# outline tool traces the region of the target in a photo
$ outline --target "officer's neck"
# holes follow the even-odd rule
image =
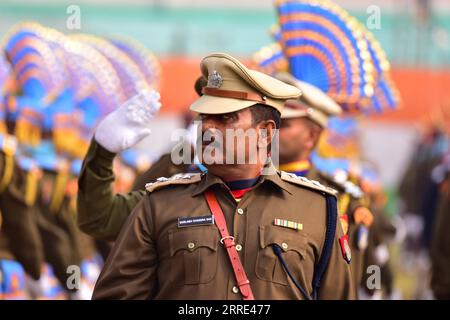
[[[242,180],[253,179],[257,177],[261,174],[263,168],[263,164],[245,164],[233,165],[226,164],[222,165],[216,165],[208,166],[208,172],[214,175],[219,177],[225,181],[229,181]]]
[[[297,162],[309,161],[310,160],[311,152],[310,150],[306,150],[302,152],[301,152],[297,155],[293,157],[284,157],[280,156],[280,165],[282,165]]]

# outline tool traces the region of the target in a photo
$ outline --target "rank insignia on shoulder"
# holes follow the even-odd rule
[[[342,254],[345,261],[349,264],[350,264],[351,260],[351,250],[348,241],[348,235],[345,235],[341,237],[340,236],[339,241],[340,245]]]
[[[148,183],[145,185],[145,189],[149,192],[152,192],[162,187],[169,185],[173,185],[188,184],[195,183],[201,180],[201,174],[199,173],[181,173],[173,176],[169,178],[163,177],[158,178],[155,182]]]
[[[309,188],[315,190],[329,194],[335,196],[337,196],[338,192],[336,190],[323,185],[319,182],[314,180],[310,180],[305,177],[301,176],[298,176],[292,173],[288,173],[283,171],[281,171],[281,179],[289,182]]]
[[[214,224],[214,215],[209,215],[205,216],[187,217],[179,217],[178,220],[178,228],[188,227],[204,225],[210,225]]]
[[[342,192],[349,195],[353,198],[358,199],[362,198],[364,194],[360,187],[349,180],[348,179],[348,174],[342,170],[338,170],[331,176],[326,173],[319,171],[320,175],[325,179],[330,181],[335,184],[337,189],[342,189]]]
[[[279,226],[296,230],[300,230],[299,231],[303,229],[303,225],[300,223],[295,222],[282,219],[274,219],[273,223],[275,226]]]

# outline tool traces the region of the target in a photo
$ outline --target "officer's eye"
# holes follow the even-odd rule
[[[225,114],[221,115],[221,120],[225,122],[230,122],[235,121],[237,120],[237,116],[236,113],[227,113],[229,114]]]
[[[230,123],[235,121],[239,118],[238,117],[236,113],[227,113],[225,114],[202,114],[200,115],[200,119],[203,121],[211,120],[212,121],[223,123]]]

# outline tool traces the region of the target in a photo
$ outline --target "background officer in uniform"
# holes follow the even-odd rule
[[[35,172],[26,172],[14,158],[17,142],[13,136],[3,133],[0,137],[0,299],[28,299],[25,288],[25,273],[35,280],[39,279],[44,258],[43,246],[36,223],[36,217],[31,206],[35,195],[36,186],[30,188],[30,179],[26,179]]]
[[[450,299],[450,234],[447,229],[450,225],[450,154],[447,154],[438,169],[433,170],[437,173],[439,169],[441,178],[439,189],[440,193],[436,216],[434,224],[433,235],[430,254],[431,258],[432,269],[431,288],[436,299]]]
[[[190,108],[201,115],[203,137],[210,135],[214,137],[212,145],[203,143],[204,164],[208,163],[206,174],[182,174],[147,185],[148,193],[135,209],[122,230],[104,267],[95,288],[93,299],[247,299],[253,296],[257,299],[350,299],[356,297],[349,266],[341,255],[341,249],[348,249],[348,243],[342,241],[343,233],[339,224],[335,223],[332,229],[334,236],[330,239],[325,237],[330,216],[336,223],[335,191],[306,179],[273,170],[269,175],[265,170],[267,159],[258,157],[261,152],[250,151],[254,146],[266,156],[275,129],[279,127],[280,116],[285,100],[299,97],[300,90],[261,73],[250,70],[229,55],[217,53],[203,59],[201,69],[208,82],[201,96]],[[227,164],[223,162],[230,153],[236,161],[238,146],[229,147],[227,138],[222,141],[216,137],[225,136],[226,129],[256,130],[258,140],[245,139],[245,162],[241,164]],[[329,247],[329,259],[323,264],[322,250]],[[228,258],[237,255],[233,261],[242,263],[241,267],[232,266]],[[316,272],[321,275],[321,287],[314,276]],[[322,271],[316,266],[323,265]]]
[[[328,118],[341,114],[341,107],[322,91],[313,85],[298,80],[288,73],[279,73],[276,77],[284,82],[298,87],[303,93],[299,99],[287,101],[281,117],[282,121],[280,132],[280,169],[300,175],[312,180],[316,180],[323,184],[339,191],[338,204],[340,218],[344,231],[349,237],[351,252],[351,262],[355,285],[360,283],[363,272],[365,247],[367,247],[368,229],[373,219],[372,215],[365,205],[362,192],[359,187],[347,180],[348,175],[341,171],[335,177],[311,164],[311,156],[318,143],[323,131],[327,126]]]

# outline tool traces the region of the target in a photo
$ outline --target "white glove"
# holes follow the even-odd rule
[[[124,103],[117,109],[106,116],[98,125],[95,134],[95,139],[99,144],[110,152],[117,153],[127,149],[136,144],[151,133],[151,129],[148,127],[150,119],[157,113],[161,106],[160,99],[160,94],[154,90],[146,90],[141,92]]]

